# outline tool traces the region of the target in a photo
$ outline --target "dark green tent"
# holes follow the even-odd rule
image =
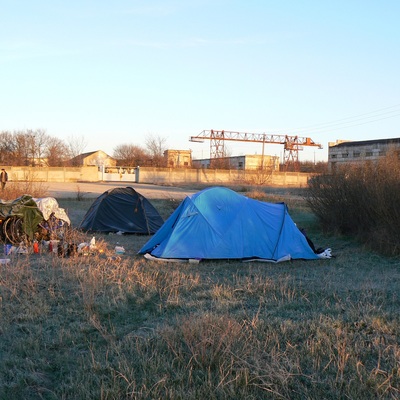
[[[156,209],[146,198],[131,187],[117,188],[105,192],[96,199],[84,217],[79,228],[86,231],[101,232],[117,232],[143,234],[153,234],[160,228],[164,221]]]

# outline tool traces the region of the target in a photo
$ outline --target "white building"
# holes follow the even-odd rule
[[[243,170],[247,170],[268,169],[271,171],[279,171],[279,156],[261,155],[244,155],[240,156],[225,157],[218,159],[201,159],[192,161],[193,167],[198,168],[209,168],[213,167],[211,163],[216,163],[217,168],[222,168]]]

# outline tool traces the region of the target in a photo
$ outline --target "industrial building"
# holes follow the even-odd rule
[[[191,168],[192,166],[191,150],[166,150],[164,152],[165,166],[171,168]]]
[[[220,168],[243,170],[254,170],[267,169],[272,172],[273,171],[279,171],[279,156],[261,155],[243,155],[239,156],[225,157],[218,159]],[[216,160],[208,159],[203,159],[193,160],[192,163],[194,168],[211,168],[211,164]]]
[[[350,163],[358,163],[368,161],[375,161],[386,155],[388,151],[394,149],[400,151],[400,138],[393,138],[391,139],[382,139],[362,141],[352,141],[338,140],[335,142],[330,142],[328,145],[328,167],[330,171],[332,171],[339,166]]]

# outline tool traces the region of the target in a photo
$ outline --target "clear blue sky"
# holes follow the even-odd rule
[[[114,147],[120,144],[145,145],[144,138],[149,134],[165,138],[170,149],[192,149],[194,158],[209,157],[209,141],[202,144],[189,142],[189,137],[199,134],[202,130],[217,129],[273,134],[286,134],[310,137],[324,146],[323,150],[309,148],[300,154],[300,159],[327,160],[327,143],[338,139],[361,140],[400,137],[400,0],[176,0],[116,1],[1,0],[0,27],[0,130],[43,129],[50,135],[63,139],[85,137],[85,151],[103,150],[112,155]],[[229,143],[228,150],[232,155],[261,153],[261,146],[247,143]],[[266,154],[281,155],[284,148],[278,144],[266,147]]]

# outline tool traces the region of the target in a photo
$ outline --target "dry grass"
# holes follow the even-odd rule
[[[47,196],[48,187],[47,187],[45,182],[39,182],[27,179],[29,180],[24,181],[20,181],[10,182],[7,183],[5,189],[1,193],[1,198],[4,200],[13,200],[25,194],[28,194],[35,198],[39,198]]]
[[[64,258],[48,253],[14,256],[10,265],[0,267],[0,398],[47,399],[73,398],[96,399],[245,399],[336,399],[341,398],[394,399],[400,396],[399,289],[400,279],[397,261],[373,254],[342,238],[326,238],[319,233],[318,240],[328,241],[337,255],[335,259],[310,262],[300,260],[281,264],[242,263],[234,261],[203,262],[197,265],[149,262],[135,254],[149,237],[143,236],[96,235],[98,250],[90,255]],[[126,254],[119,257],[112,251],[117,241],[126,248]],[[302,210],[292,216],[312,223]],[[173,207],[165,200],[165,213]],[[75,209],[70,201],[70,213]]]

